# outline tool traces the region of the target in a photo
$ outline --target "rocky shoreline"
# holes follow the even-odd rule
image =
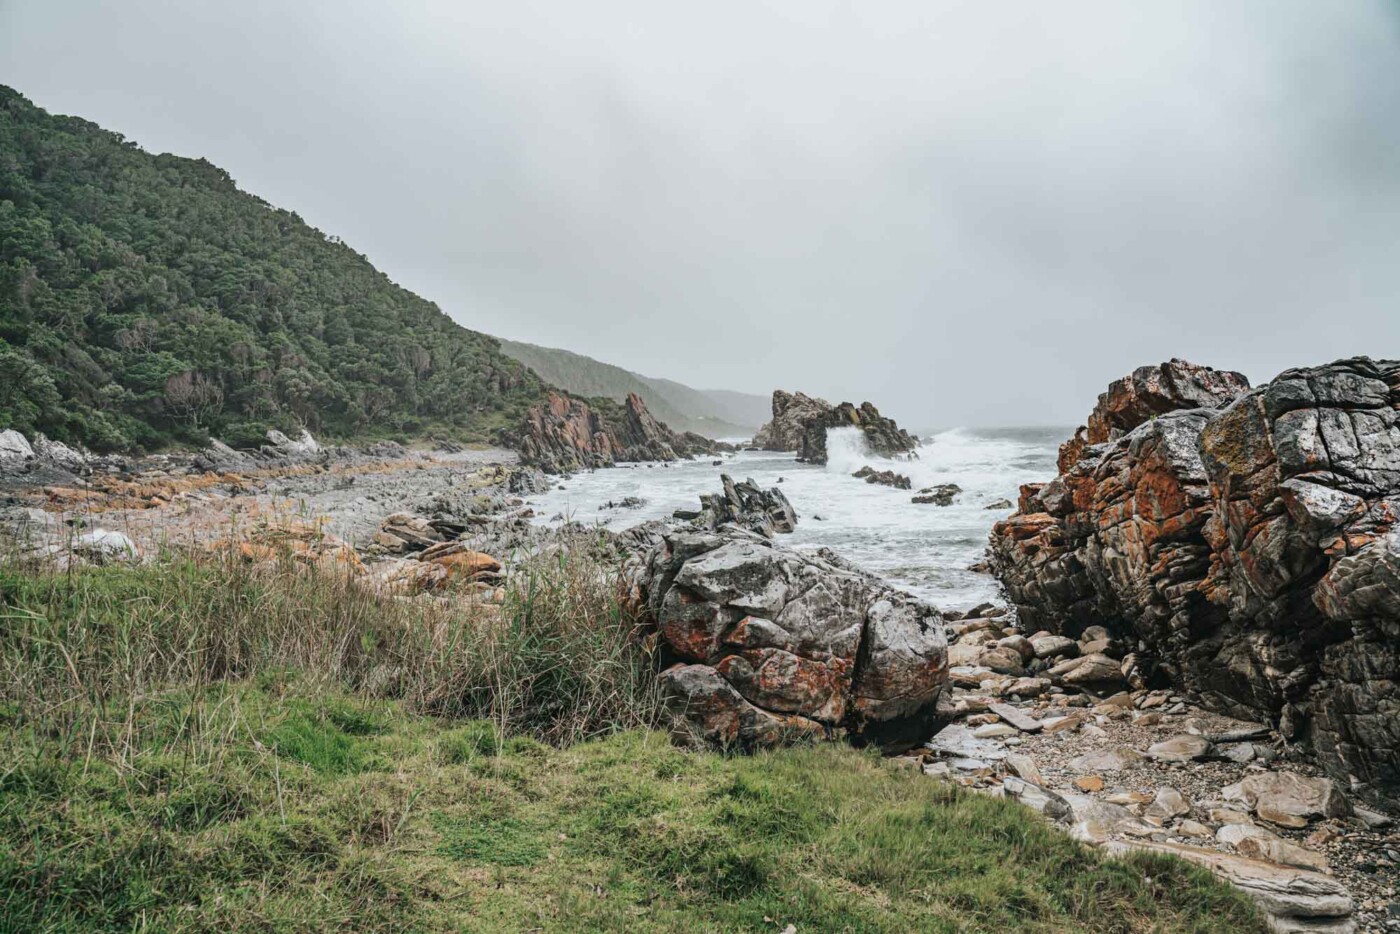
[[[1239,377],[1173,361],[1114,384],[1086,425],[1061,451],[1061,478],[1022,490],[1019,512],[995,527],[990,554],[1012,603],[948,617],[829,552],[798,552],[780,544],[800,518],[781,490],[723,477],[720,491],[702,493],[698,507],[615,534],[571,522],[550,530],[534,523],[530,498],[562,482],[540,468],[574,472],[634,457],[670,459],[701,451],[630,405],[626,430],[582,431],[599,424],[568,400],[544,414],[530,457],[503,450],[410,450],[388,442],[360,448],[324,447],[310,437],[271,436],[257,453],[214,445],[202,452],[136,459],[96,458],[44,442],[0,436],[0,481],[7,499],[0,519],[29,555],[59,562],[139,562],[168,547],[235,548],[250,562],[291,560],[353,576],[395,599],[465,600],[490,613],[519,562],[556,550],[588,549],[616,568],[649,641],[679,739],[748,748],[839,737],[901,755],[927,775],[1023,802],[1091,846],[1160,849],[1203,864],[1256,896],[1279,930],[1400,931],[1400,840],[1390,819],[1395,803],[1383,771],[1337,773],[1337,763],[1385,764],[1386,743],[1327,745],[1317,727],[1331,713],[1363,736],[1386,736],[1387,723],[1355,718],[1362,700],[1387,711],[1386,601],[1388,466],[1360,449],[1301,480],[1340,494],[1298,504],[1286,432],[1251,433],[1248,413],[1288,407],[1277,400],[1324,388],[1328,411],[1346,411],[1345,391],[1375,402],[1386,370],[1352,361],[1250,391]],[[1312,644],[1282,624],[1304,599],[1314,599],[1316,631],[1325,637],[1319,664],[1285,669],[1278,662]],[[776,393],[768,443],[796,443],[832,416],[819,413],[798,432],[777,410],[811,412],[813,399]],[[1282,566],[1301,596],[1225,600]],[[1318,672],[1334,676],[1363,652],[1371,679],[1321,699]],[[1243,485],[1215,477],[1230,443],[1260,460]],[[1342,494],[1361,499],[1325,528],[1316,517]],[[1211,553],[1213,542],[1234,542],[1217,511],[1245,530],[1229,558]],[[1390,425],[1396,409],[1388,396],[1356,411]],[[957,489],[919,491],[933,505],[951,502]],[[1244,691],[1211,690],[1223,668]],[[900,476],[871,470],[864,479],[901,487]],[[1357,617],[1336,627],[1329,606]],[[1261,703],[1277,690],[1293,708]],[[1254,668],[1235,664],[1245,645]]]

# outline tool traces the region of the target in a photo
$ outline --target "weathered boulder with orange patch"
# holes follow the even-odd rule
[[[745,712],[751,707],[767,715],[817,724],[830,733],[845,729],[857,740],[889,748],[906,747],[931,736],[936,700],[946,681],[946,644],[937,610],[838,560],[782,549],[756,534],[737,528],[716,532],[671,532],[650,555],[643,585],[664,655],[689,668],[702,668],[715,676],[665,680],[674,710],[687,710],[687,686],[707,688],[692,701],[703,735],[723,735],[715,729],[716,705],[725,706],[731,722],[768,724]],[[732,738],[745,744],[765,744],[772,730],[740,728]],[[728,689],[713,689],[717,677]]]
[[[1400,785],[1400,572],[1395,525],[1400,512],[1400,363],[1357,358],[1288,372],[1247,393],[1234,375],[1174,363],[1141,371],[1109,388],[1087,426],[1061,448],[1060,476],[1042,487],[1024,489],[1020,513],[994,527],[993,565],[1028,627],[1075,635],[1097,624],[1145,648],[1138,661],[1206,704],[1243,717],[1273,719],[1288,737],[1310,740],[1336,775]]]

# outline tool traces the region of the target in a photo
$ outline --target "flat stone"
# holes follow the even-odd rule
[[[1355,805],[1352,813],[1370,829],[1383,829],[1392,825],[1393,820],[1386,815],[1360,805]]]
[[[1002,786],[1007,797],[1013,799],[1052,820],[1062,822],[1068,820],[1072,814],[1072,809],[1062,796],[1037,784],[1020,778],[1009,776],[1003,780]]]
[[[978,739],[997,739],[1010,736],[1018,735],[1018,731],[1013,727],[1003,723],[993,723],[975,728],[972,735]]]
[[[1034,677],[1024,677],[998,683],[997,693],[1003,696],[1015,695],[1024,698],[1038,697],[1051,688],[1052,682],[1047,679]]]
[[[1074,823],[1070,835],[1079,841],[1098,845],[1116,836],[1125,835],[1139,837],[1146,837],[1158,832],[1158,828],[1141,820],[1128,809],[1084,794],[1064,793],[1064,798],[1072,810]]]
[[[1080,726],[1083,717],[1072,715],[1064,715],[1066,716],[1050,717],[1041,720],[1042,730],[1046,733],[1055,733],[1074,730]]]
[[[1076,757],[1070,761],[1069,766],[1076,771],[1087,772],[1110,771],[1114,772],[1135,768],[1145,760],[1142,754],[1128,747],[1119,746],[1106,749],[1098,750]]]
[[[1043,780],[1041,774],[1034,760],[1029,756],[1022,754],[1010,754],[1003,760],[1003,764],[1011,774],[1035,785],[1043,785]]]
[[[989,711],[995,714],[1010,725],[1023,732],[1034,733],[1039,732],[1043,726],[1041,721],[1012,706],[1005,704],[996,703],[989,705]]]
[[[1147,756],[1157,761],[1183,763],[1202,758],[1209,754],[1213,748],[1211,743],[1203,737],[1186,734],[1180,734],[1165,741],[1150,746],[1147,752]]]
[[[1180,835],[1195,838],[1209,838],[1213,836],[1212,832],[1209,828],[1194,820],[1187,819],[1181,821],[1173,830]]]
[[[1044,635],[1046,636],[1033,637],[1030,641],[1036,657],[1042,659],[1065,655],[1077,656],[1079,652],[1078,643],[1067,637],[1055,635]]]
[[[977,738],[970,729],[960,724],[952,724],[940,731],[926,744],[929,749],[946,758],[972,758],[999,762],[1009,754],[1004,744],[991,740]]]
[[[1262,827],[1252,824],[1228,824],[1219,828],[1215,834],[1217,841],[1223,845],[1236,849],[1244,840],[1252,838],[1269,839],[1280,839],[1276,834]]]
[[[1072,667],[1061,676],[1061,680],[1067,684],[1074,685],[1122,683],[1121,663],[1102,654],[1094,654],[1076,660]]]
[[[1236,845],[1236,850],[1245,856],[1283,865],[1327,873],[1330,867],[1325,856],[1278,837],[1247,836]]]
[[[1248,893],[1268,918],[1271,928],[1277,931],[1354,932],[1354,901],[1344,886],[1334,878],[1320,873],[1275,865],[1271,863],[1193,846],[1143,841],[1111,841],[1104,846],[1110,856],[1122,857],[1134,852],[1170,854],[1204,867]]]
[[[1092,775],[1078,777],[1074,779],[1073,784],[1078,790],[1088,793],[1096,793],[1102,791],[1104,787],[1104,782],[1101,777]]]
[[[1239,764],[1245,764],[1255,759],[1255,751],[1253,743],[1237,743],[1220,748],[1221,754],[1227,759]]]

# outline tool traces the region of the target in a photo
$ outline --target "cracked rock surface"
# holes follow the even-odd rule
[[[640,584],[668,666],[662,675],[663,686],[680,724],[708,742],[752,746],[773,745],[792,735],[847,733],[855,741],[897,750],[925,741],[934,729],[937,699],[948,676],[946,643],[938,610],[829,555],[802,553],[776,546],[759,534],[727,526],[719,531],[667,531],[649,557]]]
[[[1113,383],[1084,427],[1060,449],[1059,476],[1047,484],[1024,487],[1018,512],[993,528],[992,563],[1027,628],[1074,637],[1097,625],[1131,650],[1124,664],[1136,686],[1168,683],[1213,710],[1274,723],[1287,739],[1309,742],[1333,776],[1361,789],[1400,786],[1400,445],[1400,362],[1358,358],[1286,372],[1252,391],[1241,377],[1175,360]]]

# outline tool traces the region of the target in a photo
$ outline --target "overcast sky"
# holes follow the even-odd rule
[[[1110,378],[1175,355],[1267,379],[1283,368],[1357,354],[1400,356],[1400,5],[1378,2],[896,2],[349,2],[0,0],[0,79],[51,111],[81,115],[155,150],[210,158],[247,189],[348,241],[398,282],[434,300],[460,323],[492,334],[570,349],[651,375],[765,394],[776,386],[878,404],[913,425],[1078,423]]]

